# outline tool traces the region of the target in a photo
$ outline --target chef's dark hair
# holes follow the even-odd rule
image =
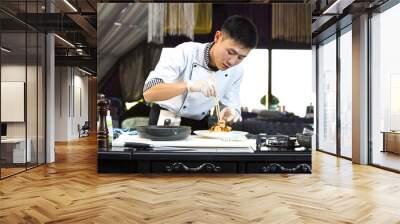
[[[256,47],[258,42],[258,34],[257,29],[254,23],[249,19],[243,16],[238,15],[234,15],[227,18],[221,28],[221,32],[228,34],[229,37],[245,47],[252,49]]]

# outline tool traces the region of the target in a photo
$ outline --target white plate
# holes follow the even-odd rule
[[[218,139],[229,141],[240,141],[247,140],[246,136],[244,135],[248,134],[247,132],[239,131],[222,132],[218,132],[206,130],[197,130],[193,132],[199,136],[207,138]]]

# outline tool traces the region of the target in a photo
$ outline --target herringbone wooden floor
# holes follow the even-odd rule
[[[313,153],[313,175],[216,175],[200,176],[178,175],[149,175],[115,174],[99,175],[96,171],[96,145],[94,137],[66,144],[57,144],[56,163],[40,167],[7,179],[0,181],[0,223],[105,223],[109,224],[120,223],[213,223],[223,224],[228,223],[368,223],[377,224],[400,223],[400,175],[368,166],[351,165],[351,162],[318,152]]]

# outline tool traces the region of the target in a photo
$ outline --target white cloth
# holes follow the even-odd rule
[[[175,83],[185,81],[190,81],[194,82],[205,79],[210,76],[214,76],[217,84],[217,95],[223,107],[227,106],[235,109],[240,116],[240,101],[239,94],[240,86],[243,76],[243,70],[240,64],[232,67],[224,71],[212,71],[205,62],[205,48],[207,44],[192,42],[186,42],[168,51],[168,53],[163,52],[155,69],[151,71],[144,85],[154,79],[161,79],[165,83]],[[198,120],[200,120],[206,116],[215,103],[214,99],[205,96],[200,92],[190,92],[172,98],[167,100],[155,102],[162,107],[182,117]]]
[[[181,118],[174,113],[167,110],[163,110],[161,109],[160,111],[158,120],[157,125],[167,125],[166,122],[167,119],[171,120],[170,121],[170,126],[179,126],[181,121]]]

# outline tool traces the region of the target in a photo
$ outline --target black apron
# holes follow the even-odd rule
[[[201,120],[197,120],[181,117],[181,121],[180,125],[183,126],[190,126],[192,129],[192,131],[199,130],[206,130],[209,128],[208,123],[208,121],[209,115],[207,115]],[[159,118],[160,110],[164,108],[162,108],[157,104],[153,104],[150,110],[149,121],[149,125],[157,125],[158,119]]]

